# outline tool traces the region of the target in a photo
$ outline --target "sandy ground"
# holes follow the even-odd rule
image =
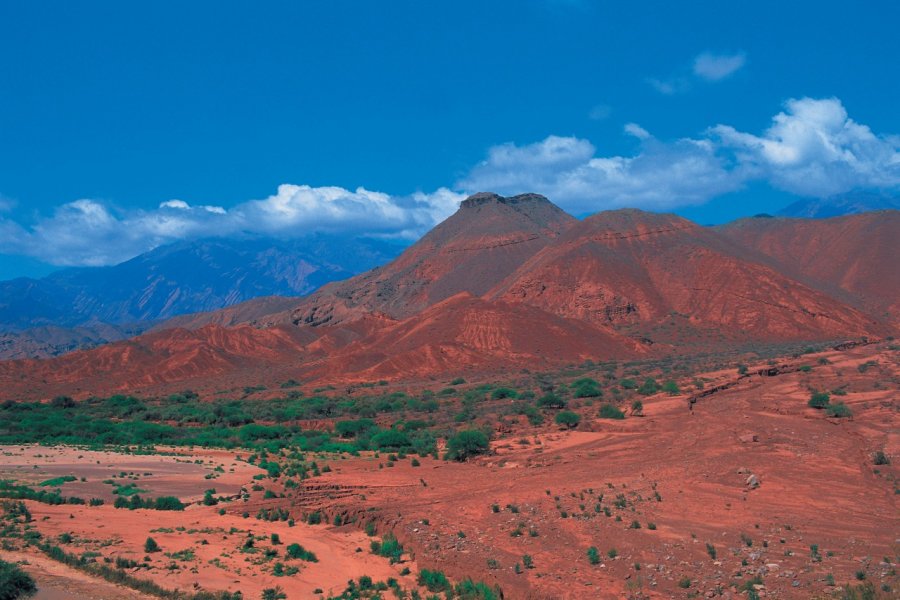
[[[900,552],[899,465],[900,461],[900,354],[881,345],[800,357],[789,362],[813,366],[812,370],[746,378],[733,387],[698,400],[690,411],[687,397],[659,395],[644,399],[644,416],[617,421],[595,419],[596,407],[580,406],[584,423],[576,431],[521,426],[493,441],[494,454],[463,464],[420,457],[416,468],[408,457],[389,465],[387,455],[322,459],[332,470],[304,482],[298,490],[286,490],[270,480],[259,482],[285,497],[264,498],[262,492],[219,506],[192,505],[182,512],[116,510],[111,506],[53,506],[28,502],[37,529],[48,538],[69,532],[75,540],[65,548],[150,563],[133,574],[176,589],[242,590],[246,598],[258,598],[263,588],[280,585],[292,599],[314,597],[313,589],[339,594],[348,579],[366,574],[379,581],[395,576],[408,590],[419,568],[439,568],[455,579],[468,576],[501,586],[508,598],[745,597],[739,587],[760,576],[759,595],[771,598],[824,598],[859,577],[898,590],[895,566]],[[198,499],[209,486],[221,493],[250,487],[260,470],[235,458],[236,452],[197,451],[188,456],[131,456],[63,448],[6,447],[0,455],[0,476],[35,482],[68,473],[88,480],[63,484],[64,495],[110,494],[102,479],[122,472],[139,474],[134,484],[155,494]],[[369,552],[370,539],[361,529],[371,521],[381,536],[391,530],[410,552],[404,564],[395,565]],[[806,405],[812,390],[838,390],[847,394],[831,396],[852,408],[853,419],[832,419]],[[318,563],[283,559],[284,548],[295,541],[318,555]],[[298,524],[254,518],[262,507],[287,510]],[[705,374],[709,386],[736,380],[733,369]],[[271,573],[275,560],[300,569],[296,574],[277,578]],[[304,525],[301,517],[316,509],[325,514],[322,525]],[[151,535],[163,549],[146,559],[142,543]],[[882,449],[894,464],[873,466],[872,453]],[[52,576],[29,554],[30,569],[46,579]],[[601,563],[589,564],[586,550],[595,545]],[[250,534],[256,538],[254,552],[241,551]],[[279,552],[277,559],[263,560],[266,548]],[[272,546],[270,534],[277,533],[283,544]],[[351,525],[332,526],[336,515]],[[759,482],[758,488],[747,483],[752,474]],[[399,576],[405,566],[413,575]]]

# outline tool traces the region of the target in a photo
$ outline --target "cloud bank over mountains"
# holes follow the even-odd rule
[[[59,206],[52,215],[39,217],[26,227],[9,217],[13,204],[0,196],[0,253],[29,256],[56,265],[112,265],[169,242],[213,236],[248,234],[295,237],[316,231],[414,239],[451,214],[468,192],[493,191],[506,195],[530,191],[544,194],[569,212],[580,214],[627,206],[659,211],[700,204],[756,181],[764,181],[775,188],[802,196],[822,197],[858,189],[897,190],[900,186],[900,136],[876,133],[851,118],[838,98],[788,100],[767,129],[756,135],[720,123],[693,137],[661,141],[637,123],[626,124],[623,133],[639,140],[638,152],[630,156],[599,156],[590,140],[552,135],[538,142],[521,145],[507,143],[488,148],[487,157],[449,188],[397,196],[371,190],[284,184],[273,195],[230,207],[190,204],[182,200],[166,200],[153,210],[119,210],[98,200],[82,199]],[[701,57],[694,64],[695,75],[712,81],[725,78],[743,65],[743,55]]]

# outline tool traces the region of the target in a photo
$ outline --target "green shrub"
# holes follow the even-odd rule
[[[417,582],[419,586],[424,586],[429,592],[439,592],[451,590],[451,585],[449,581],[446,577],[443,572],[435,570],[435,571],[424,569],[420,571]]]
[[[538,406],[542,408],[561,409],[567,406],[566,400],[551,392],[541,397],[537,402]]]
[[[29,574],[24,571],[16,564],[0,560],[0,600],[15,600],[29,596],[33,594],[37,591],[37,587],[34,581]]]
[[[556,415],[555,420],[556,424],[562,425],[570,429],[577,427],[580,422],[580,416],[576,413],[569,411],[562,411]]]
[[[615,406],[611,404],[605,404],[600,407],[599,416],[600,418],[611,419],[624,419],[625,417],[624,413],[619,409]]]
[[[602,397],[602,391],[599,386],[598,382],[591,378],[582,378],[575,381],[571,385],[571,387],[574,391],[574,396],[577,398],[589,398]]]
[[[156,541],[152,537],[148,537],[145,542],[144,547],[144,552],[149,553],[159,552],[161,549]]]
[[[513,398],[513,399],[518,397],[518,392],[514,389],[503,387],[495,389],[492,393],[492,398],[496,400],[502,399]]]
[[[600,555],[598,549],[592,545],[587,551],[587,556],[590,564],[595,565],[600,563],[601,561]]]
[[[817,409],[823,409],[829,406],[830,397],[827,392],[814,392],[808,402],[808,406]]]
[[[825,412],[827,417],[841,418],[845,418],[852,417],[852,411],[842,402],[830,405],[826,408]]]
[[[659,391],[660,387],[654,378],[647,378],[638,390],[639,394],[647,396],[655,394]]]
[[[489,450],[489,442],[487,436],[482,432],[478,430],[463,430],[454,435],[448,440],[447,447],[447,458],[453,460],[464,461],[471,457],[487,453]]]
[[[287,558],[303,560],[309,562],[318,562],[316,555],[312,552],[306,549],[301,545],[297,543],[292,543],[286,547],[286,551],[285,551]]]
[[[662,390],[666,392],[670,395],[677,395],[681,393],[679,387],[675,381],[670,380],[663,383]]]

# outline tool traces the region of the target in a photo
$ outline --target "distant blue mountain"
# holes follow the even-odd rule
[[[900,197],[874,193],[862,192],[856,192],[819,199],[804,199],[793,203],[780,211],[779,216],[806,218],[827,218],[878,210],[893,209],[900,209]]]
[[[403,246],[383,241],[316,234],[295,240],[251,239],[232,240],[214,239],[177,243],[160,247],[115,266],[64,269],[41,279],[22,278],[0,282],[0,358],[50,355],[124,338],[149,328],[154,323],[177,315],[219,309],[257,297],[273,295],[298,296],[307,294],[328,282],[347,278],[387,262],[403,251]]]

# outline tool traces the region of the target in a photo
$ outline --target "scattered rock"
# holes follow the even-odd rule
[[[749,443],[758,442],[758,435],[754,434],[746,434],[739,436],[738,440],[742,443]]]
[[[750,475],[746,480],[746,485],[752,489],[758,488],[760,485],[760,481],[758,477],[754,474],[750,474]]]

